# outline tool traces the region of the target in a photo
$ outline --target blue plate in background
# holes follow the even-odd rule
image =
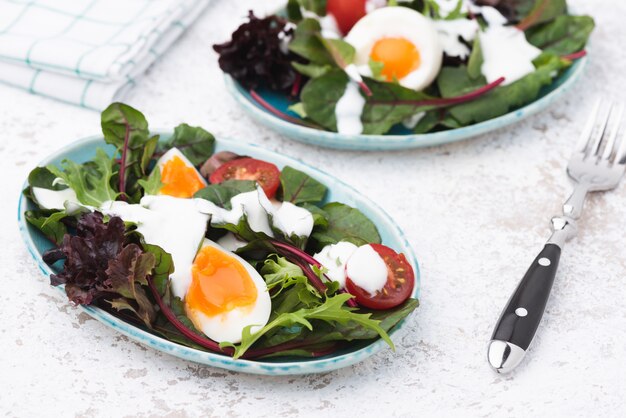
[[[314,359],[290,358],[280,358],[256,361],[248,360],[235,360],[226,356],[189,348],[172,342],[129,324],[100,309],[83,305],[80,308],[97,320],[136,341],[150,347],[186,360],[235,371],[258,374],[273,375],[283,375],[317,373],[324,372],[352,365],[365,359],[388,346],[381,339],[368,343],[356,343],[349,348],[325,357]],[[316,169],[296,160],[253,145],[218,138],[215,151],[227,150],[272,162],[281,168],[287,165],[307,173],[326,185],[328,189],[327,200],[341,202],[359,209],[377,225],[383,243],[399,252],[404,253],[415,270],[416,284],[413,297],[419,298],[420,277],[418,263],[411,247],[400,229],[380,207],[346,184]],[[22,237],[30,253],[45,276],[49,276],[53,271],[42,259],[42,254],[53,245],[35,228],[28,224],[23,215],[26,210],[35,209],[34,205],[21,194],[18,206],[18,222]],[[80,163],[91,160],[95,154],[97,147],[102,147],[113,153],[113,148],[104,143],[102,136],[94,136],[76,142],[60,150],[41,162],[40,166],[51,164],[57,165],[66,158]],[[405,321],[401,321],[389,334],[393,338],[402,327]],[[161,132],[161,139],[166,140],[173,132]],[[62,288],[58,288],[61,293],[66,294]]]
[[[585,57],[575,61],[572,66],[567,69],[549,86],[545,87],[535,101],[525,106],[499,117],[476,124],[452,130],[423,134],[413,134],[409,132],[396,134],[374,135],[348,135],[314,129],[290,123],[270,113],[255,102],[247,91],[229,76],[225,75],[225,82],[228,90],[247,113],[259,122],[290,138],[309,144],[338,149],[375,151],[380,150],[397,150],[433,146],[463,140],[486,133],[490,131],[508,126],[536,113],[543,111],[566,92],[580,77],[589,58]],[[291,103],[286,95],[266,90],[258,91],[262,98],[280,111],[297,116],[286,109]]]

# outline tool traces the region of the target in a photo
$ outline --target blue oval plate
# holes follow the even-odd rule
[[[535,101],[525,106],[499,117],[476,124],[457,129],[425,134],[413,134],[409,133],[378,135],[348,135],[314,129],[290,123],[273,115],[261,107],[251,98],[250,94],[228,75],[224,76],[227,88],[236,100],[254,119],[284,135],[305,143],[336,149],[377,151],[378,150],[398,150],[432,146],[464,140],[490,131],[508,126],[545,109],[566,92],[580,77],[589,58],[585,57],[576,61],[566,70],[549,86],[545,87]],[[287,109],[291,104],[286,95],[266,90],[258,90],[263,99],[279,110],[296,117],[298,117]]]
[[[242,360],[235,360],[230,357],[189,348],[166,340],[127,323],[97,308],[81,306],[82,310],[97,320],[142,344],[186,360],[240,372],[269,375],[282,375],[320,373],[348,366],[364,360],[387,346],[385,342],[379,339],[368,344],[356,344],[349,349],[325,357],[314,359],[289,358],[258,361]],[[379,230],[383,243],[406,255],[416,272],[416,284],[413,297],[419,298],[419,272],[418,263],[410,246],[400,229],[379,206],[346,184],[306,164],[250,144],[246,144],[230,140],[218,139],[216,145],[216,151],[227,150],[273,162],[280,167],[288,165],[307,173],[329,187],[327,201],[338,201],[358,208],[376,224]],[[25,210],[34,209],[33,204],[21,195],[18,207],[18,222],[22,237],[30,253],[45,276],[49,276],[53,271],[42,259],[42,254],[53,245],[35,228],[28,224],[23,216]],[[102,147],[113,153],[113,149],[105,144],[102,136],[94,136],[76,142],[60,150],[40,163],[41,166],[49,164],[58,164],[65,158],[78,162],[84,162],[93,158],[97,147]],[[393,338],[403,326],[403,320],[389,334]],[[166,140],[172,132],[161,132],[161,139]],[[58,288],[60,292],[65,293],[62,288]]]

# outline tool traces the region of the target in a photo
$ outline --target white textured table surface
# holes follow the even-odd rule
[[[342,152],[320,149],[293,142],[257,125],[244,115],[225,91],[211,44],[225,40],[255,1],[215,1],[192,29],[151,70],[127,101],[144,112],[153,127],[171,127],[183,121],[202,125],[214,133],[261,145],[318,166],[379,202],[405,230],[420,260],[422,272],[422,305],[398,341],[396,353],[386,350],[356,366],[323,375],[277,378],[237,374],[189,363],[137,345],[71,307],[40,273],[20,239],[15,221],[17,199],[24,178],[36,163],[56,148],[99,131],[99,114],[0,86],[0,150],[4,193],[0,202],[2,287],[0,295],[0,416],[117,416],[369,416],[625,416],[626,399],[626,184],[611,194],[593,197],[587,206],[579,237],[566,249],[544,320],[524,365],[507,377],[495,375],[486,364],[486,344],[503,304],[546,238],[549,216],[556,214],[569,186],[563,168],[594,94],[626,100],[626,58],[621,41],[626,38],[625,1],[571,2],[597,19],[590,65],[580,84],[547,112],[516,125],[464,143],[430,149],[390,153]]]

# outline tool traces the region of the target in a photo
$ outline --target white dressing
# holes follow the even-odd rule
[[[61,190],[52,190],[44,188],[32,187],[31,190],[32,195],[41,208],[51,210],[64,210],[66,202],[73,203],[79,201],[73,189],[69,188]]]
[[[479,37],[483,59],[481,71],[489,83],[493,82],[502,77],[506,78],[503,85],[508,85],[535,71],[533,60],[539,56],[542,51],[528,42],[523,31],[513,26],[503,26],[508,22],[495,8],[486,6],[479,9],[489,26],[486,31],[480,32]]]
[[[272,237],[274,236],[269,224],[267,208],[273,206],[260,187],[257,190],[238,194],[231,199],[231,210],[224,209],[211,202],[204,200],[200,201],[200,209],[203,213],[211,215],[211,225],[218,225],[228,223],[237,225],[245,213],[248,223],[253,231],[258,232],[262,232]]]
[[[339,282],[340,286],[344,289],[346,278],[346,264],[348,260],[357,249],[358,247],[351,243],[342,241],[335,244],[327,245],[318,253],[314,255],[314,258],[324,266],[328,270],[326,275],[330,280]]]
[[[217,240],[217,244],[230,252],[234,252],[243,247],[247,245],[247,242],[238,239],[233,233],[229,232],[227,234]]]
[[[340,134],[353,135],[361,134],[363,130],[363,125],[361,119],[362,112],[366,102],[365,98],[360,93],[358,85],[351,81],[347,83],[346,88],[342,96],[337,103],[335,109],[335,113],[337,124],[337,129]]]
[[[402,121],[402,125],[406,128],[411,130],[415,128],[419,122],[423,119],[426,114],[426,112],[420,112],[406,118]]]
[[[364,245],[357,249],[348,260],[346,267],[346,274],[354,284],[358,286],[373,295],[382,290],[387,281],[388,271],[386,264],[377,252],[369,245]]]
[[[510,84],[518,80],[535,71],[533,60],[538,57],[541,53],[540,49],[528,43],[525,37],[524,32],[514,27],[495,26],[480,34],[480,40],[483,57],[483,62],[481,71],[489,83],[493,82],[501,77],[505,77],[504,85]]]
[[[457,57],[464,59],[469,55],[470,51],[467,45],[460,41],[459,37],[468,42],[474,41],[479,28],[477,21],[473,19],[456,19],[454,20],[439,20],[434,22],[444,51],[448,56]]]
[[[272,221],[275,227],[281,230],[287,237],[294,235],[301,237],[308,237],[313,230],[314,222],[311,212],[303,208],[297,206],[289,202],[283,202],[279,209],[274,212],[273,215]]]
[[[175,296],[184,298],[191,281],[191,267],[198,249],[203,241],[209,216],[198,211],[198,204],[201,199],[184,199],[167,196],[144,196],[138,204],[130,204],[118,201],[104,203],[101,208],[102,212],[110,216],[118,216],[125,221],[136,223],[138,232],[142,234],[146,243],[158,246],[172,255],[175,271],[171,276],[172,282],[172,290]]]

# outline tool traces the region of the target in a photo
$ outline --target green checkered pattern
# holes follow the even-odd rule
[[[0,82],[21,88],[30,92],[84,107],[99,110],[105,108],[110,102],[121,99],[145,71],[185,30],[202,11],[210,0],[0,0]]]

